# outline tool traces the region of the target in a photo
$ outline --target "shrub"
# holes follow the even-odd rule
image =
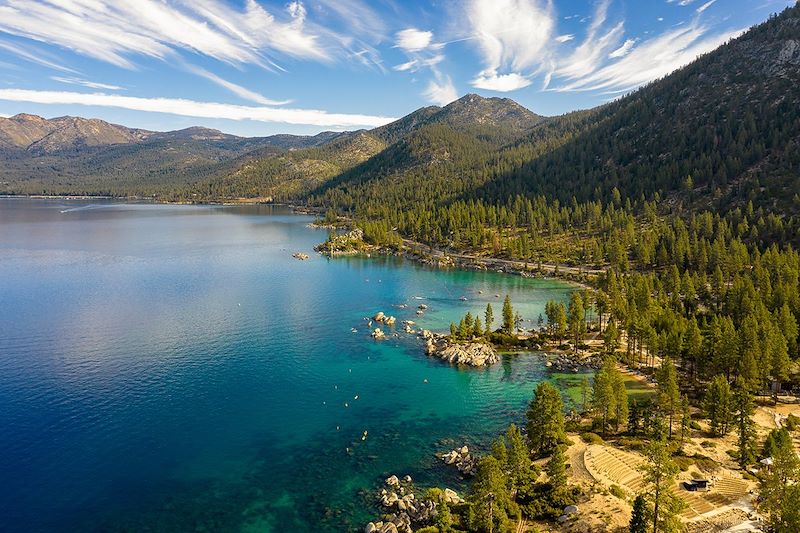
[[[589,444],[603,444],[604,442],[600,436],[595,433],[591,432],[585,432],[580,435],[583,441]]]
[[[624,490],[619,486],[615,484],[612,484],[609,490],[611,494],[620,499],[625,500],[627,495],[626,494]]]

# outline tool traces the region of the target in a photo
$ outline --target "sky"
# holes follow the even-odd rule
[[[344,0],[0,0],[0,116],[25,112],[49,117],[78,115],[151,130],[171,130],[200,125],[247,137],[281,133],[312,134],[322,131],[377,127],[425,105],[444,105],[467,93],[511,98],[540,115],[554,115],[602,104],[679,68],[795,2],[790,0]]]

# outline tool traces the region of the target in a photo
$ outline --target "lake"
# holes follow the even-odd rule
[[[521,423],[535,384],[551,377],[541,358],[535,354],[509,355],[489,369],[459,369],[426,357],[420,339],[401,332],[400,319],[416,320],[418,327],[442,331],[468,311],[481,315],[490,300],[498,318],[507,293],[530,328],[551,298],[567,300],[571,287],[555,280],[537,280],[495,273],[431,269],[395,258],[322,258],[312,250],[327,232],[306,227],[312,219],[275,206],[228,207],[137,204],[111,201],[0,199],[0,480],[0,531],[352,531],[374,516],[372,492],[388,474],[411,475],[418,485],[442,484],[464,490],[463,481],[432,455],[465,444],[482,449],[511,422]],[[400,335],[381,342],[371,339],[364,318],[380,311],[397,316]],[[291,258],[297,250],[311,255],[307,262]],[[423,317],[414,315],[420,302],[430,306]]]

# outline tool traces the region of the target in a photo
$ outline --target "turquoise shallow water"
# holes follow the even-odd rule
[[[395,259],[323,259],[311,250],[327,233],[305,227],[311,219],[271,207],[196,207],[78,201],[0,199],[0,427],[1,531],[352,531],[371,516],[369,491],[388,473],[411,474],[420,485],[443,483],[460,489],[460,479],[432,456],[464,442],[482,448],[511,421],[520,422],[535,383],[549,376],[539,356],[509,356],[490,370],[456,369],[425,357],[417,337],[405,335],[382,342],[371,340],[363,317],[381,310],[438,331],[470,310],[481,313],[491,300],[499,317],[502,297],[508,292],[525,319],[535,320],[548,299],[569,297],[568,285],[491,273],[433,270]],[[421,318],[415,316],[415,306],[424,301],[431,309]],[[293,260],[293,251],[309,252],[309,261]]]

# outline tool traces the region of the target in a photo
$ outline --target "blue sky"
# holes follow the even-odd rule
[[[407,0],[311,0],[299,1],[231,0],[0,0],[0,116],[26,112],[52,117],[66,114],[100,118],[129,126],[166,131],[198,124],[245,136],[375,127],[425,105],[443,105],[468,92],[512,98],[539,114],[552,115],[601,104],[681,66],[795,2],[789,0],[441,0],[426,2]]]

